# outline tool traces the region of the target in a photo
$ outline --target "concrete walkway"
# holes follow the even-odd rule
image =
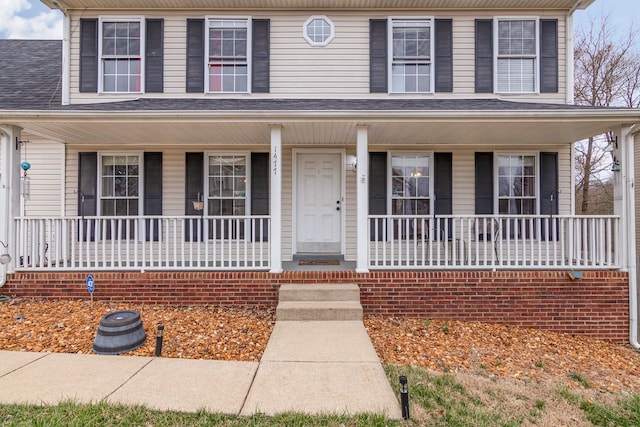
[[[270,415],[290,411],[314,414],[325,413],[339,414],[376,413],[395,419],[401,418],[400,407],[361,321],[277,321],[260,363],[142,357],[15,352],[0,351],[0,403],[54,404],[70,399],[80,403],[107,401],[112,403],[141,404],[154,409],[193,412],[203,409],[212,412],[247,416],[257,413]]]

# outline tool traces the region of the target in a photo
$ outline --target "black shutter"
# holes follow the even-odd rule
[[[163,157],[162,152],[144,152],[144,188],[143,215],[150,216],[162,215],[162,193],[163,189],[162,180],[163,175],[162,170],[162,163]],[[159,234],[160,221],[156,219],[153,222],[153,240],[158,242],[160,233]],[[146,220],[146,241],[151,240],[151,220]]]
[[[204,210],[197,210],[192,202],[204,201],[203,187],[204,179],[204,154],[200,152],[196,153],[186,153],[185,172],[185,214],[202,217]],[[202,240],[202,230],[203,224],[201,218],[191,220],[185,220],[185,239],[191,242],[191,229],[196,231],[200,228],[201,232],[200,237],[195,236],[192,241],[197,241]]]
[[[269,200],[270,185],[269,153],[251,153],[251,215],[268,215],[270,211]],[[252,239],[258,241],[268,241],[268,223],[266,219],[261,221],[256,220],[256,226],[255,231],[252,236]]]
[[[388,89],[387,84],[388,80],[387,65],[387,19],[370,19],[370,93],[387,93]]]
[[[493,21],[489,19],[478,19],[475,22],[475,87],[475,93],[493,93]]]
[[[163,19],[146,19],[146,36],[145,59],[145,92],[152,92],[159,93],[163,92]]]
[[[480,215],[494,214],[494,196],[493,161],[493,152],[475,152],[475,214]]]
[[[252,44],[252,93],[268,93],[270,90],[270,19],[253,19]]]
[[[187,19],[187,53],[186,76],[186,92],[191,93],[195,92],[204,93],[204,74],[205,42],[204,19]]]
[[[88,237],[92,242],[95,238],[95,220],[85,220],[84,216],[95,216],[97,213],[97,152],[80,152],[78,160],[78,216],[83,218],[79,224],[78,239],[86,241]]]
[[[387,153],[383,152],[371,152],[369,155],[369,215],[387,215]],[[379,221],[377,229],[377,239],[380,241],[387,239],[384,233],[384,221]],[[376,229],[373,222],[370,226],[371,240],[376,240]]]
[[[435,170],[434,183],[434,215],[452,215],[452,153],[434,153],[434,166]],[[452,234],[452,222],[449,218],[446,222],[447,234],[442,233],[442,237],[447,236],[451,238]],[[442,230],[444,232],[444,223],[440,223]]]
[[[80,63],[79,92],[97,92],[98,88],[98,19],[80,19]]]
[[[542,152],[539,154],[540,164],[539,168],[540,206],[540,215],[558,215],[558,152]],[[541,223],[541,235],[543,240],[550,239],[553,234],[551,223],[544,217]],[[559,225],[556,218],[555,222],[556,234],[555,236],[557,240],[559,230],[558,227]],[[550,230],[547,232],[547,227]]]
[[[453,62],[452,23],[452,19],[435,19],[435,92],[453,92]]]
[[[558,76],[558,21],[554,19],[544,19],[540,21],[540,92],[545,93],[557,93],[559,89]]]

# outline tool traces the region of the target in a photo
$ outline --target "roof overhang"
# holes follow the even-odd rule
[[[152,111],[0,111],[0,123],[17,126],[34,135],[69,144],[114,145],[254,145],[270,143],[270,127],[281,126],[283,131],[283,143],[291,145],[315,144],[334,145],[355,145],[358,126],[369,127],[369,145],[550,145],[567,144],[612,130],[620,126],[632,126],[640,122],[640,110],[620,109],[593,109],[585,110],[568,108],[550,111],[542,110],[505,111],[501,110],[470,111],[466,110],[413,111],[347,110],[281,110],[187,111],[182,110]]]
[[[175,9],[179,10],[190,9],[308,9],[340,9],[344,10],[369,9],[420,10],[429,9],[510,9],[537,10],[544,9],[567,10],[583,9],[592,4],[595,0],[530,0],[526,1],[518,0],[191,0],[187,1],[183,0],[41,0],[44,4],[53,9],[66,10],[70,9],[89,10],[93,9],[108,10]]]

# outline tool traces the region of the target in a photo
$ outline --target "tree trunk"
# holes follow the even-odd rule
[[[581,214],[588,214],[589,206],[589,191],[592,165],[591,164],[592,154],[594,142],[594,137],[589,137],[587,144],[587,149],[585,153],[584,169],[584,173],[582,193],[582,199]]]

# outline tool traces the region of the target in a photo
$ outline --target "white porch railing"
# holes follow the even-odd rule
[[[616,246],[620,241],[618,216],[506,216],[369,216],[369,269],[574,269],[619,269],[619,253]]]
[[[11,253],[17,270],[166,270],[266,270],[270,268],[270,237],[271,229],[269,216],[235,216],[211,217],[181,216],[177,217],[159,216],[141,217],[77,217],[55,218],[23,217],[16,219],[15,249]]]

